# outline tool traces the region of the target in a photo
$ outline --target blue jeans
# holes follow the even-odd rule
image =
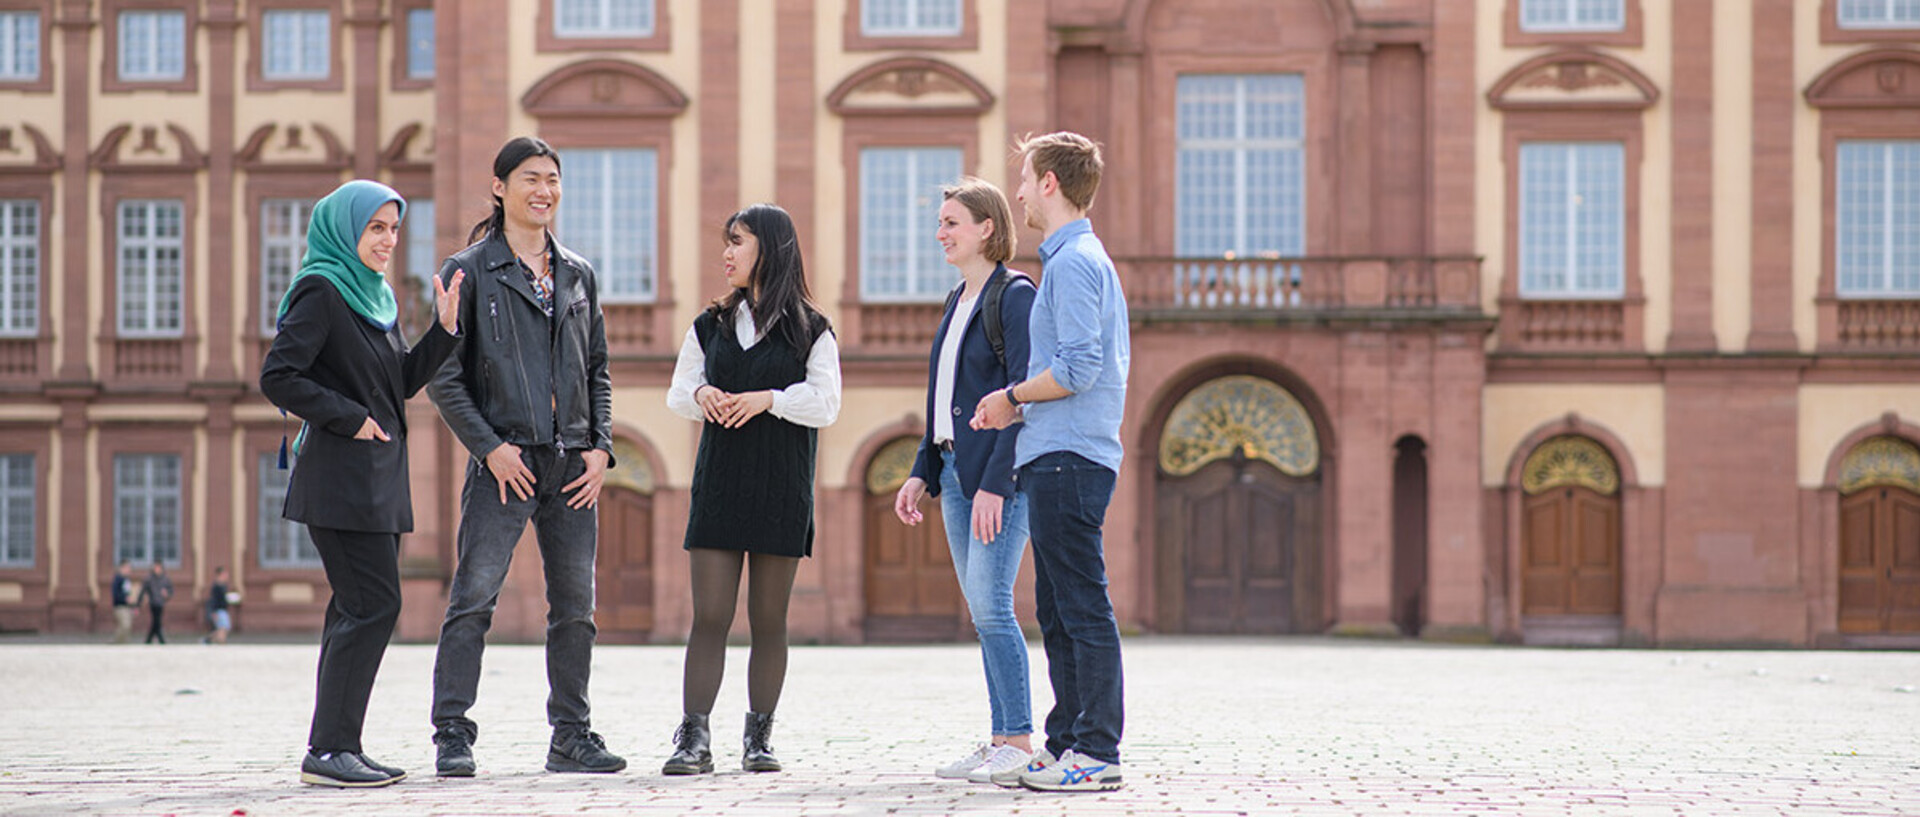
[[[592,648],[597,632],[594,620],[597,510],[571,508],[565,503],[573,495],[559,490],[586,471],[581,451],[529,446],[521,457],[536,478],[534,497],[522,500],[509,488],[505,505],[500,502],[498,482],[480,459],[470,460],[461,499],[461,516],[457,537],[458,557],[435,659],[432,719],[437,731],[457,733],[473,743],[478,726],[465,715],[476,699],[486,634],[517,542],[529,521],[534,525],[542,561],[547,601],[546,659],[549,688],[547,714],[557,742],[589,729],[588,687]]]
[[[1072,452],[1049,452],[1020,468],[1019,487],[1030,499],[1029,513],[1035,562],[1037,617],[1041,628],[1055,706],[1046,718],[1047,748],[1057,757],[1070,749],[1101,761],[1117,764],[1124,717],[1122,665],[1118,629],[1107,590],[1101,528],[1115,486],[1117,473]]]
[[[942,514],[953,562],[981,647],[990,703],[992,735],[1000,736],[1026,735],[1032,732],[1026,641],[1015,616],[1013,590],[1028,535],[1027,501],[1019,492],[1004,500],[1001,532],[992,542],[981,542],[971,532],[972,501],[964,497],[953,452],[942,451],[941,492]]]

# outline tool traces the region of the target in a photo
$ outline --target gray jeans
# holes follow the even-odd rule
[[[594,623],[597,510],[569,508],[561,488],[585,472],[581,451],[544,448],[525,448],[521,456],[536,479],[534,498],[521,500],[509,488],[507,503],[501,504],[495,476],[478,460],[470,461],[461,500],[461,519],[458,532],[458,558],[436,656],[432,720],[437,731],[462,734],[470,743],[477,738],[477,725],[465,716],[476,698],[485,638],[516,543],[530,520],[534,524],[541,556],[548,604],[546,654],[549,689],[548,719],[558,740],[589,729],[588,687],[592,647],[597,631]]]

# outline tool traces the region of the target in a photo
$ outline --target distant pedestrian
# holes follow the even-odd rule
[[[230,597],[231,591],[227,568],[222,566],[215,568],[213,581],[206,602],[207,617],[210,628],[209,634],[203,638],[203,643],[225,644],[232,626],[230,611]]]
[[[121,644],[128,642],[135,612],[132,585],[132,565],[130,560],[121,560],[111,583],[112,612],[115,624],[115,630],[112,643]]]
[[[173,584],[166,574],[166,567],[158,560],[152,564],[149,577],[143,584],[135,603],[145,600],[150,616],[150,626],[144,643],[151,644],[157,641],[162,644],[166,643],[163,631],[164,609],[173,596]]]

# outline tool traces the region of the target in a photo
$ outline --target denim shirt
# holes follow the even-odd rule
[[[1086,218],[1064,225],[1047,238],[1039,248],[1044,270],[1029,320],[1031,352],[1028,369],[1029,379],[1051,368],[1054,379],[1072,394],[1064,399],[1024,405],[1025,426],[1017,439],[1016,466],[1023,466],[1050,452],[1073,452],[1118,473],[1124,455],[1120,433],[1130,361],[1128,308],[1115,267]]]

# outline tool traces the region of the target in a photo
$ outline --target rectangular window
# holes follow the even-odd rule
[[[36,492],[34,458],[32,454],[0,455],[0,565],[17,568],[33,566],[35,558]]]
[[[1176,254],[1183,257],[1217,257],[1225,254],[1295,256],[1304,254],[1304,86],[1300,74],[1267,75],[1190,75],[1178,77],[1176,92],[1177,137],[1175,217]]]
[[[38,80],[40,64],[40,25],[38,13],[29,11],[0,12],[0,80],[17,81]]]
[[[943,250],[934,237],[942,198],[941,187],[957,180],[962,172],[963,157],[960,148],[866,148],[860,152],[859,278],[862,299],[874,301],[915,301],[938,300],[952,287],[958,273],[945,262]]]
[[[428,278],[437,273],[440,260],[436,252],[435,237],[435,204],[433,199],[416,199],[409,202],[401,232],[401,237],[404,243],[404,264],[402,272],[409,278],[417,282],[423,300],[430,305],[432,296],[432,285]]]
[[[262,73],[267,80],[301,80],[324,79],[330,74],[330,14],[324,10],[291,10],[276,9],[263,11],[263,50]]]
[[[650,149],[586,149],[561,151],[568,187],[562,201],[561,218],[568,244],[595,266],[603,301],[648,302],[655,298],[658,236],[657,179],[657,151]]]
[[[406,17],[407,58],[407,77],[413,79],[432,79],[435,75],[435,20],[433,8],[416,8],[408,10]]]
[[[597,38],[630,37],[642,38],[652,36],[654,31],[654,5],[652,0],[552,0],[555,5],[555,35],[559,37],[580,37]]]
[[[262,567],[275,568],[316,568],[322,565],[306,525],[283,518],[282,514],[292,469],[278,468],[278,451],[259,457],[258,522],[259,560]]]
[[[180,11],[122,11],[118,19],[118,62],[120,79],[130,81],[151,81],[178,80],[184,78],[186,48],[185,13]]]
[[[121,335],[135,337],[177,337],[182,333],[183,259],[183,204],[177,200],[129,200],[119,204],[118,257],[118,327]]]
[[[1841,28],[1905,28],[1920,27],[1920,0],[1840,0],[1837,10],[1837,22]]]
[[[1525,298],[1616,298],[1624,295],[1625,220],[1624,211],[1624,146],[1619,143],[1526,143],[1520,149],[1519,221],[1520,293]]]
[[[869,36],[953,36],[961,33],[961,0],[861,0],[862,32]]]
[[[38,312],[40,292],[40,204],[31,200],[0,200],[0,336],[33,336],[38,330]]]
[[[306,200],[288,199],[271,199],[261,203],[259,246],[260,250],[262,335],[271,336],[277,332],[278,308],[305,253],[305,240],[312,203]]]
[[[148,564],[157,561],[170,566],[178,566],[181,554],[181,464],[178,455],[154,454],[123,454],[114,456],[114,535],[115,561],[129,560],[137,564]]]
[[[1530,32],[1592,32],[1621,31],[1625,29],[1625,17],[1624,0],[1521,0],[1520,26],[1522,30]]]
[[[1844,141],[1837,144],[1835,229],[1837,294],[1846,297],[1920,298],[1920,141]]]

